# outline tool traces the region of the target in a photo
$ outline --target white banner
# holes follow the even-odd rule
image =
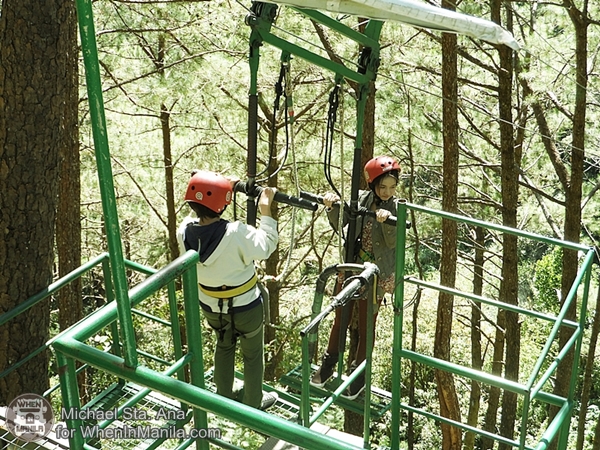
[[[415,0],[280,0],[274,1],[268,0],[269,3],[285,4],[302,8],[321,10],[337,13],[348,14],[384,21],[394,21],[408,24],[416,27],[461,34],[493,43],[506,45],[515,50],[519,50],[520,46],[511,33],[492,21],[475,17],[434,6]]]

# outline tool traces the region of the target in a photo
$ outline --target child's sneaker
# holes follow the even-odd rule
[[[278,398],[278,394],[275,392],[264,392],[263,390],[263,394],[260,409],[263,411],[267,410],[275,404]]]

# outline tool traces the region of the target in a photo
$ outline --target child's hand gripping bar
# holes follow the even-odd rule
[[[323,197],[318,195],[303,191],[301,191],[300,195],[302,199],[306,199],[316,203],[323,204]],[[367,209],[363,207],[359,207],[357,211],[359,215],[369,216],[376,219],[376,213]],[[397,219],[395,216],[391,216],[383,222],[389,225],[396,226],[397,224]],[[335,207],[339,207],[341,203],[334,203],[333,206]],[[410,228],[410,222],[407,222],[407,228]]]
[[[307,199],[290,196],[279,191],[275,191],[274,200],[280,203],[284,203],[296,207],[312,211],[316,211],[318,209],[318,205],[314,202]],[[248,189],[248,183],[239,181],[234,185],[234,191],[237,192],[243,193],[250,197],[259,197],[263,191],[262,187],[256,185],[255,184],[251,190]]]

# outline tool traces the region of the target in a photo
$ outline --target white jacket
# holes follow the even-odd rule
[[[250,280],[255,272],[254,261],[268,258],[276,248],[278,241],[277,223],[272,217],[262,216],[258,229],[238,221],[229,223],[224,236],[217,247],[204,263],[198,262],[197,267],[198,284],[211,287],[230,286],[238,286]],[[234,298],[232,303],[234,307],[247,305],[259,297],[260,293],[258,285],[249,291]],[[185,253],[184,239],[187,226],[191,222],[198,222],[198,220],[188,216],[178,228],[177,237],[181,253]],[[204,307],[208,306],[214,312],[219,313],[219,300],[206,294],[199,289],[199,298]],[[224,301],[223,313],[228,313],[229,301]]]

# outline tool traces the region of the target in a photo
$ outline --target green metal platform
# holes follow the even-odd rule
[[[391,393],[371,385],[371,417],[376,420],[381,418],[391,407]],[[298,366],[280,378],[279,382],[283,385],[287,386],[295,392],[299,394],[302,387],[302,365]],[[311,401],[315,402],[322,403],[341,382],[334,376],[330,381],[326,383],[325,389],[310,386]],[[336,400],[335,404],[345,409],[361,414],[364,412],[364,392],[354,400],[349,400],[345,398],[341,397]],[[311,365],[311,373],[318,369],[316,365]],[[346,380],[346,376],[342,374],[341,381]]]
[[[125,405],[130,406],[135,413],[141,415],[136,418],[125,421],[118,419],[105,427],[117,430],[122,430],[127,426],[131,427],[138,426],[151,426],[155,428],[167,429],[172,426],[183,427],[191,420],[191,413],[182,409],[181,404],[157,392],[150,392],[143,396],[145,388],[134,383],[114,383],[84,407],[93,410],[110,411]],[[164,438],[158,439],[149,438],[147,439],[106,439],[89,441],[88,445],[104,449],[124,449],[147,450],[159,448],[168,439]],[[157,419],[156,416],[159,411],[167,415],[168,419]],[[91,427],[101,424],[94,421],[85,423]],[[174,418],[185,413],[185,419],[179,420]],[[147,419],[140,416],[147,415]],[[138,401],[137,397],[141,397]]]
[[[6,422],[6,411],[7,407],[0,407],[0,449],[5,450],[15,450],[19,449],[32,450],[64,450],[69,449],[69,445],[68,440],[57,438],[53,430],[46,437],[35,442],[25,442],[17,438],[7,429]]]

